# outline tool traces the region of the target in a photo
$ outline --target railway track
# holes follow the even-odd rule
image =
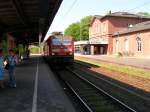
[[[81,76],[79,75],[81,74],[76,73],[69,68],[66,68],[66,70],[63,70],[56,73],[59,74],[59,75],[65,82],[68,86],[74,93],[76,96],[84,106],[87,110],[87,111],[92,112],[135,112],[137,111],[133,109],[127,105],[122,102],[111,95],[88,80]]]
[[[81,76],[93,83],[97,86],[108,92],[110,94],[116,98],[119,99],[126,104],[130,105],[133,108],[137,111],[140,112],[149,112],[150,108],[150,100],[149,96],[150,94],[146,92],[145,94],[144,91],[139,90],[133,87],[120,82],[116,80],[114,80],[103,75],[89,70],[87,69],[94,65],[87,65],[80,63],[75,63],[74,65],[74,69],[71,70],[73,70]]]
[[[108,83],[113,86],[115,86],[125,91],[127,91],[127,92],[132,94],[136,96],[141,98],[142,99],[150,102],[150,95],[148,94],[146,94],[144,95],[137,92],[136,93],[137,89],[135,89],[136,91],[129,89],[129,87],[127,88],[113,82],[105,79],[101,77],[98,75],[93,74],[92,77],[96,78],[100,80],[104,80],[103,81]],[[92,66],[88,65],[78,62],[73,63],[75,64],[74,67],[75,69],[73,70],[77,69],[77,71],[79,67],[80,69],[80,66],[78,67],[79,66],[75,67],[75,65],[79,65],[84,66],[88,68],[92,68],[90,67]],[[89,75],[91,75],[90,72]],[[88,74],[88,71],[87,72]]]

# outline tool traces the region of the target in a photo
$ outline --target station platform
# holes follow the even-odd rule
[[[75,57],[83,57],[89,59],[87,58],[92,59],[102,62],[100,61],[102,61],[110,63],[119,64],[124,65],[131,66],[143,69],[150,70],[150,57],[142,57],[144,58],[140,57],[142,58],[138,57],[120,57],[105,55],[87,55],[75,54]]]
[[[16,70],[15,75],[16,73],[17,88],[9,88],[7,87],[3,89],[0,89],[0,112],[76,112],[76,110],[72,103],[69,99],[67,95],[65,93],[63,89],[50,69],[41,57],[37,56],[36,56],[22,62],[16,67]],[[8,74],[6,70],[5,76],[5,80],[7,83],[8,79]]]

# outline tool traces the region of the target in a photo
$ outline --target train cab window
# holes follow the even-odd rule
[[[62,41],[62,44],[65,45],[71,45],[71,40],[70,39],[66,39]]]
[[[52,44],[55,45],[62,45],[61,40],[57,38],[53,39],[52,40]]]

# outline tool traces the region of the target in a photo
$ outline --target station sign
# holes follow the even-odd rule
[[[92,44],[108,44],[108,41],[103,39],[99,39],[98,37],[98,39],[97,38],[89,40],[89,43]]]

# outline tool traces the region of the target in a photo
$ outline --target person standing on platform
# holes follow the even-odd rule
[[[9,55],[7,61],[9,64],[8,70],[9,74],[9,86],[15,88],[16,88],[16,81],[14,72],[15,70],[16,64],[18,64],[18,59],[16,55],[15,56],[15,51],[11,49],[9,51]]]
[[[0,49],[0,87],[3,88],[4,88],[4,59],[2,51],[2,49]]]

